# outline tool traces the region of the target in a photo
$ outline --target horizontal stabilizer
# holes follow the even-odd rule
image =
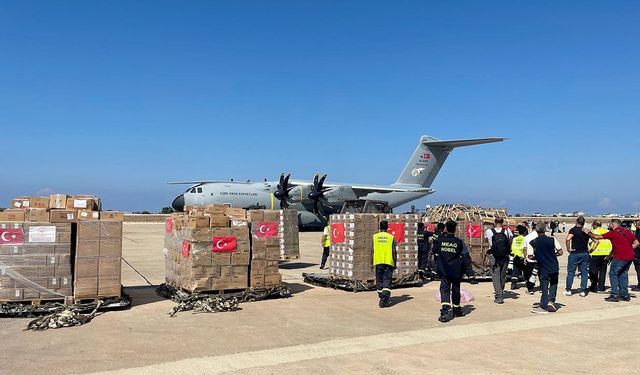
[[[427,137],[423,137],[422,143],[430,147],[452,148],[483,144],[489,143],[500,142],[505,140],[505,138],[485,138],[473,139],[451,140],[437,140],[433,138]]]

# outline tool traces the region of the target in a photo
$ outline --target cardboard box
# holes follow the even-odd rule
[[[206,207],[206,212],[208,212],[211,216],[218,215],[224,215],[226,209],[230,207],[230,205],[226,204],[211,204]]]
[[[122,253],[122,242],[121,238],[108,238],[104,239],[99,239],[99,255],[109,257],[121,257]]]
[[[101,203],[100,204],[100,199],[94,196],[86,195],[76,195],[67,199],[66,208],[69,209],[77,209],[75,210],[83,209],[91,211],[99,211]]]
[[[89,221],[79,221],[77,225],[77,237],[78,241],[90,239],[100,239],[101,235],[101,222],[94,220]]]
[[[108,276],[121,276],[121,257],[102,257],[102,255],[99,259],[98,274],[99,277]]]
[[[224,214],[227,216],[237,220],[245,220],[246,218],[246,210],[241,208],[232,208],[230,207],[225,210]]]
[[[27,211],[23,210],[8,209],[0,213],[0,221],[7,222],[22,222],[26,220],[26,212]]]
[[[210,226],[210,218],[207,216],[190,216],[188,219],[187,224],[187,228],[195,229],[200,228],[209,228]]]
[[[98,279],[98,288],[97,293],[99,297],[120,297],[121,293],[121,280],[119,275],[117,276],[100,276]]]
[[[67,208],[66,204],[69,197],[68,195],[64,194],[51,194],[49,198],[49,208],[52,209],[65,209]]]
[[[278,285],[282,283],[282,279],[280,274],[276,274],[272,275],[265,275],[264,279],[264,283],[266,287],[274,286]]]
[[[213,227],[229,227],[230,223],[229,218],[223,214],[212,214],[210,218],[210,226]]]
[[[80,257],[80,256],[76,258],[75,264],[74,275],[76,279],[85,278],[97,277],[99,275],[99,271],[100,257],[96,256],[92,256],[88,257],[84,256]]]
[[[49,207],[49,197],[30,197],[29,200],[29,208],[39,208],[48,209]]]
[[[22,197],[17,197],[11,200],[10,204],[10,208],[15,209],[25,209],[30,208],[30,204],[29,199],[31,197],[25,196],[20,196]]]
[[[90,277],[88,278],[76,278],[74,282],[74,295],[75,299],[90,298],[95,298],[98,293],[98,277]]]
[[[100,240],[93,238],[79,238],[76,244],[76,256],[82,257],[100,256],[101,249],[100,244]]]
[[[213,260],[212,264],[215,266],[216,265],[230,265],[231,263],[231,254],[227,253],[213,253]]]
[[[54,209],[50,211],[49,220],[52,223],[73,223],[77,221],[77,212],[73,210],[66,210]]]
[[[102,211],[104,212],[100,212],[100,220],[103,221],[112,221],[123,222],[124,220],[124,214],[123,212],[113,211]]]
[[[123,223],[115,221],[99,221],[100,231],[100,238],[103,239],[109,238],[122,239],[122,233]]]
[[[97,211],[92,211],[84,209],[78,211],[77,216],[78,220],[98,220],[101,214]]]
[[[43,223],[49,222],[49,213],[47,209],[39,208],[32,208],[27,211],[25,221],[32,222],[39,222]]]

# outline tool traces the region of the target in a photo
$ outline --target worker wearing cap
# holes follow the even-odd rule
[[[376,287],[379,298],[379,307],[382,308],[389,306],[389,302],[391,294],[391,286],[393,274],[397,260],[396,244],[394,236],[387,232],[388,228],[388,221],[381,221],[379,225],[380,231],[373,235],[373,267],[375,267]]]
[[[591,284],[589,288],[590,292],[605,292],[605,287],[606,273],[612,247],[611,241],[604,239],[596,239],[591,242],[590,249],[589,280]],[[592,233],[599,235],[603,235],[609,231],[602,227],[602,223],[597,220],[592,223]]]
[[[467,259],[471,259],[464,256],[465,246],[463,241],[454,235],[457,225],[455,221],[449,221],[445,224],[446,228],[446,233],[438,237],[433,247],[433,251],[437,254],[438,270],[438,275],[441,281],[440,285],[441,307],[439,321],[445,323],[450,321],[456,317],[464,316],[465,315],[460,304],[460,285],[462,277],[466,269],[468,269]]]
[[[321,237],[321,241],[323,248],[323,252],[321,262],[320,269],[324,269],[328,258],[330,253],[331,239],[331,230],[330,225],[327,224],[324,229],[322,239]]]

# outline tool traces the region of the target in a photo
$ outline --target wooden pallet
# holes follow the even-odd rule
[[[283,261],[299,260],[301,258],[298,256],[280,256],[280,260]]]
[[[22,300],[0,300],[0,304],[29,304],[33,306],[40,306],[49,303],[60,303],[65,305],[69,305],[73,303],[73,297],[67,297],[65,298],[56,298],[44,299]]]

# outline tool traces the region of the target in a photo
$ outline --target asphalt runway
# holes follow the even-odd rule
[[[640,333],[640,304],[637,298],[625,303],[605,303],[603,294],[591,294],[586,297],[561,295],[566,271],[566,253],[561,259],[561,280],[558,301],[561,306],[558,312],[542,316],[531,314],[531,306],[541,295],[528,296],[521,287],[500,305],[494,304],[491,282],[475,285],[463,284],[477,299],[464,307],[468,315],[445,325],[438,322],[439,306],[434,297],[439,283],[429,283],[422,287],[393,290],[394,305],[387,309],[378,309],[376,293],[354,293],[311,286],[302,282],[301,272],[319,272],[321,233],[301,233],[301,259],[281,266],[282,277],[294,293],[291,298],[243,304],[241,311],[213,314],[180,313],[174,319],[167,315],[174,303],[156,296],[153,288],[123,263],[123,283],[134,300],[130,310],[104,313],[85,326],[40,332],[24,332],[26,319],[0,319],[0,338],[4,344],[0,356],[0,374],[31,374],[41,372],[56,374],[103,372],[117,374],[301,374],[413,374],[451,372],[474,374],[602,373],[621,374],[637,373],[640,362],[637,352],[637,338]],[[124,257],[154,284],[163,282],[163,224],[126,224],[124,234]],[[630,280],[635,283],[635,271],[630,271]]]

